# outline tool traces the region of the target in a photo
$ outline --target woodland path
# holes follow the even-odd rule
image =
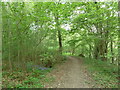
[[[91,76],[88,72],[83,64],[83,63],[82,59],[78,59],[78,58],[72,56],[68,56],[68,60],[63,64],[59,66],[50,73],[49,76],[53,76],[55,79],[56,80],[51,83],[45,85],[45,88],[92,88],[96,87],[94,88],[98,88],[100,87],[95,84],[95,81],[92,80]]]

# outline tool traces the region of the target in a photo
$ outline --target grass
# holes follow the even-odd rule
[[[88,70],[91,74],[93,77],[93,78],[96,82],[96,84],[98,84],[105,88],[118,88],[118,78],[117,80],[118,76],[118,66],[113,64],[111,64],[105,61],[98,60],[86,58],[84,60],[84,64],[87,66]]]

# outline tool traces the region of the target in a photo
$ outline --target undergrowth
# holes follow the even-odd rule
[[[22,72],[24,71],[20,72],[22,71],[10,72],[11,71],[8,72],[4,71],[3,74],[3,80],[2,78],[3,82],[3,86],[1,87],[6,88],[43,88],[44,87],[43,82],[48,81],[48,79],[50,80],[50,78],[45,78],[47,77],[45,77],[47,73],[51,71],[53,69],[48,69],[46,70],[31,70],[31,72],[24,72],[26,71]]]
[[[45,87],[44,84],[45,83],[53,81],[55,79],[51,76],[52,77],[47,77],[47,74],[52,71],[57,63],[55,63],[55,64],[52,68],[48,67],[45,67],[40,65],[36,65],[36,64],[31,62],[27,62],[26,64],[26,68],[25,70],[22,66],[17,69],[16,69],[17,67],[14,68],[13,71],[11,71],[7,68],[8,69],[3,69],[6,67],[4,66],[3,65],[2,78],[2,88],[43,88]],[[66,58],[65,57],[61,59],[61,63],[65,61]]]
[[[105,61],[98,60],[87,58],[85,58],[84,61],[85,65],[87,66],[88,70],[91,74],[93,77],[93,78],[96,82],[96,84],[100,85],[105,88],[118,88],[118,66],[113,64],[111,64]]]

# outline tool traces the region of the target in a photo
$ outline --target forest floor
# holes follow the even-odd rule
[[[52,77],[51,76],[56,79],[51,82],[44,85],[46,89],[47,88],[94,88],[92,87],[96,88],[99,88],[100,86],[99,84],[98,86],[92,78],[90,74],[87,70],[84,64],[83,63],[82,57],[81,59],[76,58],[78,57],[68,56],[68,58],[66,62],[61,65],[57,66],[51,73],[49,73],[48,77]]]

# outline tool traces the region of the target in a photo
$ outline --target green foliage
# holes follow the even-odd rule
[[[118,88],[118,66],[117,65],[113,65],[107,62],[104,62],[100,60],[96,60],[88,58],[85,58],[84,61],[84,63],[87,67],[89,71],[93,77],[94,81],[95,80],[97,84],[103,86],[101,87],[110,88]]]
[[[10,2],[4,3],[3,1],[2,6],[2,26],[3,30],[2,35],[2,49],[3,71],[5,76],[7,71],[10,73],[14,71],[23,75],[25,74],[24,72],[31,72],[33,76],[31,76],[23,80],[26,83],[19,83],[16,85],[14,80],[8,85],[7,81],[3,82],[3,87],[22,87],[22,85],[27,88],[28,87],[35,87],[34,84],[38,87],[43,87],[41,83],[38,85],[39,80],[38,78],[44,78],[44,75],[39,77],[39,74],[45,71],[37,71],[35,67],[30,67],[36,65],[48,68],[65,61],[66,57],[62,55],[77,55],[82,54],[86,57],[94,58],[109,62],[113,60],[113,63],[118,61],[118,46],[117,48],[118,42],[118,26],[119,28],[117,17],[117,12],[118,10],[116,1],[112,3],[110,2],[99,2],[96,4],[93,2],[67,2],[63,3],[59,2],[22,2],[8,3]],[[17,77],[13,73],[9,76],[7,75],[9,79]],[[113,70],[111,64],[110,67],[111,67],[108,71]],[[107,64],[105,63],[100,62],[100,64]],[[23,77],[18,74],[19,78]],[[91,59],[90,63],[97,63],[95,62],[91,62]],[[33,78],[36,77],[37,75],[37,78]],[[31,85],[26,85],[29,84]]]
[[[44,82],[45,84],[46,80],[51,80],[51,79],[46,77],[46,74],[51,71],[50,69],[48,70],[32,70],[28,72],[22,72],[24,71],[20,72],[12,72],[14,73],[10,72],[3,72],[3,86],[1,87],[8,88],[43,88],[44,86]]]

